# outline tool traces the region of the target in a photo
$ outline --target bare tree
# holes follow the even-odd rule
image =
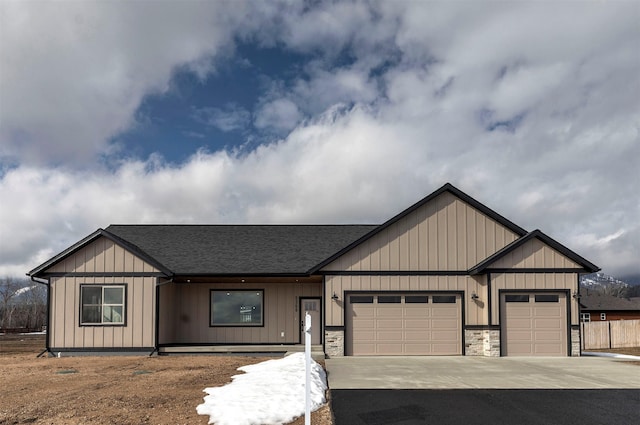
[[[16,328],[39,329],[45,324],[47,308],[46,301],[46,289],[43,285],[32,282],[26,279],[5,276],[0,278],[0,329]]]
[[[15,310],[15,304],[11,302],[18,294],[18,290],[22,287],[24,282],[11,277],[2,277],[0,280],[0,328],[7,328],[12,327],[12,321]]]

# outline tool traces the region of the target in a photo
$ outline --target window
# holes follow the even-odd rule
[[[505,302],[523,302],[528,303],[529,301],[529,295],[524,294],[526,295],[505,295]]]
[[[353,304],[361,303],[365,303],[369,304],[373,303],[373,296],[351,296],[349,301]]]
[[[379,304],[386,303],[401,303],[401,296],[378,296],[378,302]]]
[[[455,303],[456,301],[456,296],[438,296],[434,295],[432,298],[432,302],[435,304],[436,303]]]
[[[211,313],[210,326],[263,326],[263,290],[212,290],[210,298],[211,304]]]
[[[81,325],[125,325],[125,291],[126,285],[87,285],[80,286],[81,296]]]
[[[590,313],[582,313],[581,312],[580,317],[581,322],[590,322]]]
[[[557,295],[535,295],[535,302],[558,302],[559,300],[559,296]]]
[[[423,304],[428,302],[428,296],[416,295],[412,296],[405,296],[405,302],[406,304],[413,303],[419,303]]]
[[[606,315],[606,313],[601,313],[600,315],[600,319],[601,321],[605,321],[607,320]]]

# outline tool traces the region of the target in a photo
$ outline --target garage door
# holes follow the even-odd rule
[[[502,318],[503,324],[502,335],[503,355],[514,356],[567,356],[567,337],[566,294],[544,294],[540,293],[532,294],[502,294]]]
[[[347,321],[347,355],[457,355],[462,354],[461,300],[459,294],[358,294],[348,296]]]

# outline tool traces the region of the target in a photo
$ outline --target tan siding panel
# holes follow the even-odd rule
[[[407,215],[326,266],[323,270],[357,271],[466,270],[516,239],[517,235],[463,202],[449,193],[444,193],[427,204]]]
[[[103,347],[116,348],[139,347],[154,347],[154,334],[155,318],[154,314],[155,296],[155,278],[151,277],[125,278],[101,277],[65,277],[52,279],[51,300],[52,305],[51,344],[52,348],[98,348]],[[127,284],[126,326],[80,326],[80,284],[120,284]]]
[[[491,268],[499,268],[503,269],[514,268],[580,268],[582,267],[557,251],[537,239],[532,239],[509,253],[490,265]]]
[[[104,237],[100,237],[60,262],[45,271],[47,272],[66,273],[74,272],[79,273],[85,272],[89,273],[98,272],[149,272],[147,273],[159,272],[154,267],[138,258],[110,240]]]

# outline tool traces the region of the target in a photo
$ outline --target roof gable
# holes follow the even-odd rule
[[[440,188],[352,243],[317,265],[314,270],[320,270],[328,266],[332,269],[337,266],[333,262],[346,255],[364,258],[372,249],[364,246],[368,244],[380,246],[382,244],[377,239],[394,243],[394,239],[400,238],[399,234],[408,232],[410,227],[417,225],[422,219],[413,217],[428,209],[433,209],[435,204],[439,203],[448,196],[468,208],[478,213],[477,215],[488,219],[490,223],[496,223],[496,228],[505,229],[507,235],[497,238],[495,247],[489,245],[487,254],[481,257],[470,255],[473,259],[469,265],[466,258],[455,262],[461,264],[454,264],[440,262],[436,265],[422,265],[418,269],[442,270],[449,270],[460,269],[465,270],[481,258],[491,254],[521,236],[527,233],[524,229],[467,195],[452,185],[448,183]],[[441,246],[431,248],[431,250],[442,249],[454,253],[459,248],[455,245],[463,245],[476,242],[476,238],[481,239],[484,235],[473,234],[463,235],[466,231],[468,225],[463,218],[456,225],[454,217],[451,223],[435,226],[444,226],[441,231],[445,232],[450,231],[458,234],[455,241],[450,241],[446,249]],[[420,257],[424,255],[427,243],[447,244],[447,241],[438,241],[432,236],[429,241],[418,242],[423,251],[420,252]],[[364,253],[356,253],[356,248],[363,249]],[[350,263],[355,263],[359,258],[346,261]],[[353,269],[350,265],[337,267]],[[424,213],[428,216],[436,211],[431,211]],[[415,266],[409,267],[414,270],[418,270]],[[439,206],[434,207],[439,210]],[[426,231],[422,231],[423,236]]]
[[[599,271],[598,267],[563,245],[536,229],[508,245],[483,261],[473,267],[469,271],[470,274],[477,274],[492,268],[526,268],[526,261],[536,261],[532,255],[525,259],[527,253],[525,248],[529,247],[533,248],[537,245],[531,242],[535,240],[541,241],[542,245],[537,244],[538,248],[546,246],[564,258],[564,264],[559,264],[557,267],[545,264],[541,268],[534,264],[532,268],[549,269],[557,268],[560,269],[567,269],[582,270],[589,273]],[[551,261],[561,261],[557,255]],[[505,261],[510,255],[514,257],[512,259]],[[541,255],[545,255],[543,251]]]
[[[135,246],[102,229],[98,229],[93,233],[78,242],[29,272],[29,276],[38,277],[47,274],[86,273],[100,273],[113,272],[117,273],[136,272],[161,273],[166,274],[170,273],[164,266]]]

